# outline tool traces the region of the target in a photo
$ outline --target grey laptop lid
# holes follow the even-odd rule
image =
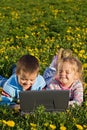
[[[35,110],[38,106],[43,105],[46,109],[46,111],[64,111],[66,110],[68,106],[69,96],[69,91],[67,90],[45,90],[37,91],[33,90],[35,91],[25,91],[19,92],[20,103],[20,107],[22,112],[31,112],[35,111]]]

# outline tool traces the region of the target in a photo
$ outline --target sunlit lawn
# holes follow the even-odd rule
[[[0,1],[0,74],[4,76],[9,77],[11,74],[11,68],[12,64],[16,63],[19,57],[23,55],[24,54],[29,53],[36,56],[39,60],[41,68],[41,73],[42,75],[45,69],[50,63],[54,54],[56,54],[59,48],[63,47],[64,48],[70,48],[76,56],[80,57],[79,58],[82,62],[84,69],[84,73],[85,89],[87,86],[87,1],[85,0],[50,0],[35,0],[4,0]],[[57,116],[55,114],[50,116],[46,115],[45,116],[43,111],[42,113],[43,117],[40,117],[42,122],[43,122],[41,126],[40,118],[35,124],[35,122],[37,119],[37,115],[33,115],[29,117],[20,117],[17,118],[15,112],[11,112],[12,116],[7,113],[7,109],[3,111],[1,110],[0,118],[2,123],[4,126],[0,123],[0,127],[4,129],[6,129],[6,125],[10,127],[10,129],[21,130],[29,127],[30,130],[52,130],[56,129],[65,130],[67,127],[67,130],[72,130],[70,129],[77,130],[85,130],[87,129],[87,125],[85,120],[87,119],[87,88],[84,92],[84,102],[83,107],[74,110],[70,110],[70,111],[69,115],[65,113]],[[4,122],[3,124],[3,118],[5,121],[12,120],[16,120],[16,124],[11,124],[14,126],[9,126],[9,122]],[[60,121],[59,120],[57,124],[58,117]],[[26,127],[22,126],[26,124]],[[63,120],[64,116],[66,118]],[[23,123],[21,126],[21,122]],[[20,118],[20,121],[18,121],[19,119]],[[29,123],[34,123],[32,124]],[[49,123],[47,124],[44,123]]]

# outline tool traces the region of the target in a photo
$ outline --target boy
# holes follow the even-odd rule
[[[43,77],[37,73],[39,73],[39,64],[37,58],[31,55],[27,54],[27,55],[22,56],[19,60],[17,64],[16,71],[16,73],[15,73],[8,79],[7,80],[4,84],[3,87],[2,95],[1,96],[1,100],[0,104],[6,104],[8,105],[15,104],[15,100],[16,102],[19,98],[19,92],[21,91],[36,90],[42,90],[46,85],[46,84]]]

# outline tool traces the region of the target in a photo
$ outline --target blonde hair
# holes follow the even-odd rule
[[[60,50],[59,50],[57,55],[58,58],[57,58],[57,61],[56,61],[56,67],[58,66],[59,61],[63,58],[71,57],[72,56],[72,50],[69,49],[63,49],[63,48],[60,48]],[[56,68],[57,69],[57,68]]]
[[[70,49],[66,49],[60,48],[59,52],[58,53],[58,60],[61,60],[62,58],[71,57],[72,55],[72,51]]]
[[[66,62],[70,63],[75,71],[76,71],[77,78],[83,82],[83,69],[81,61],[76,57],[72,56],[68,57],[65,57],[61,59],[59,63],[57,67],[57,72],[58,70],[58,68],[59,64]]]

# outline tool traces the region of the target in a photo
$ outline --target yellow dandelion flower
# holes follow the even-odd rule
[[[72,32],[72,28],[70,26],[67,31],[67,33],[68,33]]]
[[[31,123],[29,124],[33,127],[36,127],[37,125],[33,123]]]
[[[48,123],[44,123],[44,127],[45,125],[46,127],[50,124]]]
[[[84,63],[83,66],[85,68],[87,68],[87,63]]]
[[[79,31],[81,29],[77,27],[76,26],[76,30]]]
[[[76,125],[77,129],[79,130],[83,130],[83,127],[81,125],[77,124]]]
[[[45,43],[49,42],[48,41],[47,37],[45,40]]]
[[[8,56],[5,56],[5,59],[8,59]]]
[[[57,129],[56,128],[56,126],[52,124],[50,124],[50,128],[53,130]]]
[[[80,35],[80,34],[77,34],[78,38],[82,37]]]
[[[29,37],[26,33],[25,35],[25,39],[29,38]]]
[[[68,114],[70,112],[68,108],[66,111]]]
[[[84,128],[87,128],[87,125],[83,125]]]
[[[2,120],[2,123],[7,124],[6,120]]]
[[[60,125],[60,130],[66,130],[66,128],[63,124],[61,127]]]
[[[80,50],[80,52],[78,52],[84,54],[85,52],[85,50]]]
[[[76,120],[73,116],[73,122],[77,121]]]
[[[8,120],[6,124],[11,127],[14,127],[15,126],[15,122],[10,120],[9,121]]]
[[[35,36],[35,32],[32,32],[32,36]]]
[[[83,57],[83,54],[81,53],[78,54],[79,57]]]
[[[31,130],[37,130],[37,128],[32,127]]]
[[[85,106],[87,106],[87,101],[85,101]]]

